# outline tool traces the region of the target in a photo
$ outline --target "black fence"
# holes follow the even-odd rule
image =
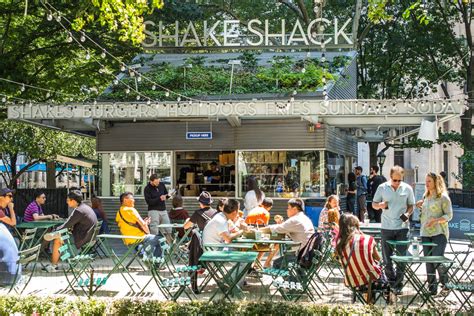
[[[34,194],[39,191],[45,193],[46,197],[46,204],[42,207],[46,215],[47,214],[56,214],[62,217],[68,217],[68,207],[66,203],[67,189],[17,189],[14,197],[15,211],[18,216],[23,216],[24,212],[29,203],[31,203],[34,199]]]
[[[449,195],[453,205],[454,206],[469,208],[474,208],[474,190],[449,189]]]

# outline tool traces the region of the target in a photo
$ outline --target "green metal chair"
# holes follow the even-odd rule
[[[24,249],[33,247],[35,243],[35,237],[37,230],[37,228],[33,228],[31,229],[25,229],[23,233],[20,237],[20,243],[19,250],[23,250]],[[40,243],[41,245],[41,240]]]
[[[445,285],[447,289],[454,293],[454,295],[460,304],[460,308],[457,310],[456,314],[461,313],[464,308],[466,312],[472,311],[474,308],[474,304],[471,298],[474,294],[474,259],[471,259],[470,263],[464,265],[457,269],[457,274],[452,274],[452,280]],[[448,297],[446,295],[445,299]]]
[[[16,274],[8,292],[15,291],[18,295],[22,294],[30,282],[36,270],[36,266],[38,262],[39,255],[41,247],[41,245],[36,245],[36,246],[26,249],[19,251],[18,256],[19,256]],[[21,273],[21,268],[31,263],[32,267],[29,275],[27,278],[24,274],[20,279]]]
[[[67,268],[64,269],[64,274],[68,283],[68,287],[73,291],[75,295],[79,294],[78,288],[86,295],[90,297],[94,293],[96,288],[105,285],[107,281],[107,277],[103,276],[94,276],[94,268],[91,266],[94,259],[93,255],[86,252],[82,252],[78,254],[71,242],[71,236],[68,229],[58,231],[63,244],[59,249],[60,256],[60,260],[67,264]]]
[[[162,251],[162,257],[158,258],[153,256],[144,256],[143,261],[150,270],[152,277],[142,289],[142,293],[148,285],[154,280],[162,294],[169,300],[177,301],[180,296],[184,294],[191,300],[196,298],[191,289],[191,279],[188,273],[195,272],[201,268],[200,266],[192,266],[194,267],[187,266],[175,268],[174,266],[167,258],[170,248],[165,238],[160,238],[160,244]],[[169,276],[165,277],[163,275],[163,270],[169,270]]]

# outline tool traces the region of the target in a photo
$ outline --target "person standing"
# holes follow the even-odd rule
[[[379,167],[375,165],[371,167],[370,174],[368,181],[367,207],[369,218],[371,222],[381,223],[381,217],[382,211],[376,210],[372,207],[372,201],[375,193],[379,185],[387,181],[383,175],[379,175]]]
[[[265,194],[259,189],[257,181],[254,177],[251,176],[247,178],[247,193],[245,194],[244,201],[244,218],[246,218],[248,213],[253,209],[258,206],[262,204],[262,203],[265,198]]]
[[[362,174],[363,170],[363,168],[359,166],[358,165],[355,169],[356,181],[356,198],[357,208],[356,215],[362,223],[364,221],[364,217],[366,212],[367,212],[366,206],[367,188],[367,178],[366,176]]]
[[[349,173],[348,174],[348,187],[346,195],[347,211],[347,212],[351,214],[356,215],[356,178],[355,173],[351,172]]]
[[[148,215],[150,219],[149,229],[151,235],[159,235],[160,230],[157,225],[164,224],[170,224],[170,221],[165,202],[167,198],[169,198],[168,192],[165,185],[161,182],[159,177],[155,174],[152,174],[149,179],[150,180],[144,190],[144,194],[145,200],[148,206]],[[171,228],[167,228],[161,230],[165,235],[168,241],[171,242]]]
[[[426,190],[422,200],[416,203],[417,207],[421,209],[421,215],[420,219],[421,225],[420,234],[423,242],[431,242],[437,245],[433,247],[429,246],[423,246],[423,252],[425,255],[438,256],[444,256],[445,251],[449,235],[449,231],[448,222],[452,219],[453,215],[452,204],[446,189],[443,177],[434,173],[429,173],[426,177],[425,182]],[[432,295],[436,295],[438,286],[436,276],[436,270],[438,271],[440,283],[442,284],[442,294],[445,295],[449,291],[444,287],[448,280],[447,269],[442,265],[435,265],[431,263],[427,263],[426,268],[429,287],[429,290]]]
[[[385,272],[396,294],[400,294],[402,289],[402,283],[404,276],[404,267],[400,266],[395,272],[391,258],[393,254],[393,248],[386,242],[389,240],[407,240],[409,229],[409,217],[412,213],[415,202],[414,195],[412,187],[403,181],[404,169],[399,166],[393,166],[390,171],[390,180],[380,185],[375,193],[372,204],[373,208],[382,211],[381,224],[382,249],[383,261],[385,265]],[[406,255],[407,246],[397,246],[397,252],[401,255]]]

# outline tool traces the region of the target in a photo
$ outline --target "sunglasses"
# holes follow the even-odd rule
[[[397,183],[403,181],[400,179],[393,179],[390,181]]]

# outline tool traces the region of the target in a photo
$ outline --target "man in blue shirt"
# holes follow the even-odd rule
[[[366,198],[368,190],[367,183],[367,177],[364,175],[362,175],[363,168],[359,166],[358,165],[355,169],[356,181],[356,188],[357,206],[356,215],[362,223],[364,220],[364,216],[367,211],[366,204]]]
[[[382,242],[382,253],[385,266],[385,271],[388,279],[397,294],[401,292],[404,273],[404,267],[400,265],[400,269],[395,272],[391,258],[393,254],[393,250],[387,242],[389,240],[395,240],[399,241],[408,239],[409,225],[408,217],[412,214],[415,201],[412,187],[406,183],[402,181],[404,174],[403,168],[399,166],[394,166],[390,171],[390,180],[382,184],[378,187],[373,199],[372,205],[374,209],[382,210],[381,226]],[[397,246],[397,252],[402,255],[406,255],[407,246]]]

